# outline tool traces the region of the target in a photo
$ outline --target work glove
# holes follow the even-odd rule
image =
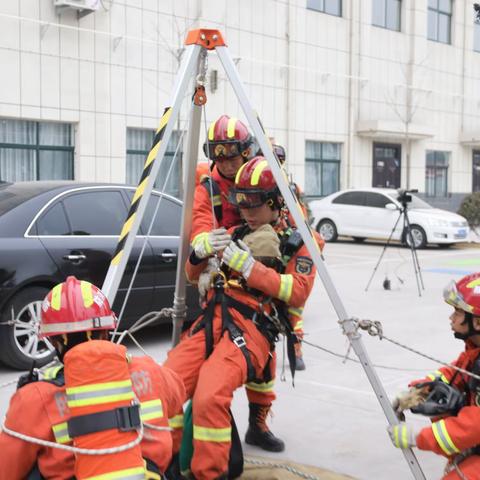
[[[413,428],[402,421],[401,423],[394,425],[389,425],[387,429],[389,435],[392,442],[394,446],[401,449],[405,449],[417,446],[416,437],[417,439],[417,434]]]
[[[397,395],[393,400],[392,399],[391,405],[395,413],[395,414],[400,421],[405,421],[405,416],[402,409],[401,404],[401,397]]]
[[[218,271],[218,258],[214,257],[209,258],[207,266],[200,275],[197,286],[198,288],[200,299],[200,304],[202,304],[206,296],[208,291],[212,285],[212,274]]]
[[[255,260],[249,248],[242,240],[238,240],[236,243],[232,240],[223,252],[222,262],[233,270],[241,274],[245,280],[248,280],[252,270]]]
[[[231,235],[227,233],[226,228],[222,227],[221,228],[215,229],[209,232],[205,232],[201,233],[194,238],[192,245],[197,258],[202,259],[209,257],[215,253],[223,251],[227,246],[231,239]]]

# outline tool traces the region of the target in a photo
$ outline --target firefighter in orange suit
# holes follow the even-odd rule
[[[411,411],[433,417],[433,424],[416,432],[408,423],[402,423],[388,428],[393,444],[400,448],[417,447],[423,450],[428,450],[447,457],[448,462],[443,480],[480,480],[480,380],[450,367],[445,366],[429,375],[424,379],[415,381],[410,384],[413,389],[425,388],[430,391],[425,401]],[[451,327],[455,337],[465,342],[465,349],[452,364],[480,377],[480,272],[463,277],[456,284],[453,280],[444,290],[444,300],[455,309],[450,316]],[[399,399],[393,402],[394,408],[398,409]]]
[[[116,318],[102,292],[89,282],[78,280],[74,277],[68,277],[66,281],[53,288],[42,303],[40,333],[53,344],[61,363],[46,370],[42,379],[32,373],[20,379],[18,390],[11,399],[5,422],[7,429],[39,439],[72,446],[71,425],[69,390],[65,386],[64,366],[78,347],[94,345],[111,348],[118,347],[125,351],[125,347],[105,341],[109,331],[116,326]],[[117,455],[106,455],[103,461],[110,478],[125,478],[140,479],[158,479],[167,469],[172,459],[172,435],[168,429],[160,431],[154,427],[168,427],[169,417],[180,411],[185,393],[184,386],[177,374],[167,368],[159,366],[149,357],[127,357],[126,352],[122,357],[126,364],[127,382],[122,382],[122,393],[129,403],[136,397],[140,403],[138,410],[140,419],[144,424],[144,437],[141,444],[140,458],[141,464],[136,468],[125,469],[121,459],[128,457],[128,451]],[[78,472],[73,453],[25,441],[2,432],[0,436],[0,480],[31,478],[44,478],[58,480],[89,477]],[[109,424],[101,414],[93,422],[98,426],[102,425],[113,439],[118,428]],[[109,395],[115,395],[114,382],[110,382]]]
[[[271,381],[271,361],[279,331],[287,335],[289,359],[295,361],[294,343],[296,338],[286,313],[289,307],[302,307],[313,287],[315,270],[307,249],[294,230],[288,229],[280,216],[283,201],[264,157],[256,157],[241,167],[236,176],[235,187],[230,198],[240,209],[246,223],[225,233],[211,232],[210,241],[197,243],[186,265],[187,276],[194,284],[206,267],[211,254],[223,255],[221,270],[212,278],[213,284],[207,295],[207,305],[201,317],[195,322],[186,338],[169,353],[165,365],[179,374],[184,382],[188,397],[193,401],[193,434],[194,452],[191,464],[192,474],[199,480],[226,478],[231,440],[231,421],[229,410],[234,390],[256,380],[260,386]],[[272,224],[280,240],[283,261],[275,268],[267,266],[254,259],[242,238],[266,224]],[[271,406],[258,404],[250,415],[264,419]]]
[[[208,132],[208,139],[203,145],[204,152],[213,163],[213,169],[210,176],[205,176],[202,167],[197,167],[197,173],[200,169],[203,174],[203,181],[196,187],[193,206],[191,242],[193,247],[202,242],[208,242],[208,235],[214,229],[218,230],[219,237],[223,234],[224,238],[229,239],[225,234],[227,229],[238,225],[242,222],[238,208],[228,200],[234,184],[235,176],[242,165],[254,156],[256,149],[255,142],[244,123],[227,115],[223,115],[210,125]],[[275,399],[275,394],[273,390],[274,378],[269,383],[260,385],[252,382],[246,385],[246,391],[249,403],[251,426],[247,442],[269,451],[279,452],[284,450],[284,442],[278,438],[268,429],[265,418],[253,414],[262,406],[270,406]],[[216,226],[212,215],[212,203],[215,217]]]

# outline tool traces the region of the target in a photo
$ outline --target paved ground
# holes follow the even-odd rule
[[[307,371],[298,373],[293,388],[288,374],[286,382],[278,381],[275,415],[271,422],[273,431],[286,440],[287,448],[280,458],[316,466],[364,480],[404,480],[412,477],[402,454],[392,447],[385,430],[386,421],[362,368],[357,364],[348,362],[316,348],[305,346]],[[430,248],[419,252],[425,288],[421,298],[418,293],[409,250],[390,246],[367,293],[365,287],[383,246],[373,243],[360,245],[346,241],[327,245],[326,252],[328,268],[350,315],[382,321],[385,335],[447,362],[455,359],[463,345],[450,334],[448,318],[451,309],[442,300],[442,289],[449,280],[480,269],[480,249],[467,247],[444,250]],[[387,392],[391,396],[406,387],[409,379],[420,377],[436,368],[437,364],[386,342],[363,334],[363,343]],[[319,279],[305,311],[305,326],[309,341],[343,355],[349,345],[336,322],[337,318]],[[169,329],[158,328],[142,334],[139,339],[149,353],[159,360],[163,359],[169,343]],[[444,461],[432,454],[419,452],[418,458],[428,480],[440,479]],[[240,431],[246,430],[247,404],[243,391],[236,393],[234,409]],[[5,412],[13,387],[0,389],[0,412]],[[0,384],[18,375],[0,366]],[[391,280],[392,290],[386,291],[381,287],[386,274]],[[411,414],[409,421],[418,426],[428,422]],[[245,453],[266,456],[263,452],[246,446]],[[282,358],[280,345],[278,375],[281,376]],[[279,458],[278,454],[270,454],[271,459]]]

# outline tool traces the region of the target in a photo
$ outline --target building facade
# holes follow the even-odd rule
[[[416,188],[433,204],[454,210],[465,195],[480,188],[480,25],[475,23],[472,0],[12,0],[0,3],[0,147],[0,181],[69,178],[84,181],[136,183],[164,107],[169,105],[174,79],[182,57],[184,37],[190,28],[217,28],[223,33],[249,96],[269,135],[286,147],[288,170],[311,198],[323,196],[342,188],[374,186]],[[223,113],[245,118],[215,54],[209,54],[207,82],[208,99],[201,127]],[[165,188],[178,195],[182,143],[188,124],[189,105],[186,100],[167,153],[177,162]],[[159,174],[158,186],[164,186],[166,169]],[[78,5],[90,7],[79,11]]]

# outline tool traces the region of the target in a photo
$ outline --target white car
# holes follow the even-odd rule
[[[400,190],[381,188],[365,188],[339,191],[320,200],[316,200],[309,203],[313,216],[312,225],[324,238],[328,242],[335,241],[339,235],[352,236],[355,241],[362,242],[365,238],[388,239],[392,233],[392,239],[410,244],[410,239],[406,232],[404,224],[403,204],[407,205],[407,217],[410,222],[412,235],[415,248],[422,248],[429,244],[437,244],[442,247],[447,247],[455,243],[466,241],[469,233],[468,223],[465,218],[457,214],[444,210],[435,208],[411,193],[406,193],[410,201],[406,202],[399,202]]]

